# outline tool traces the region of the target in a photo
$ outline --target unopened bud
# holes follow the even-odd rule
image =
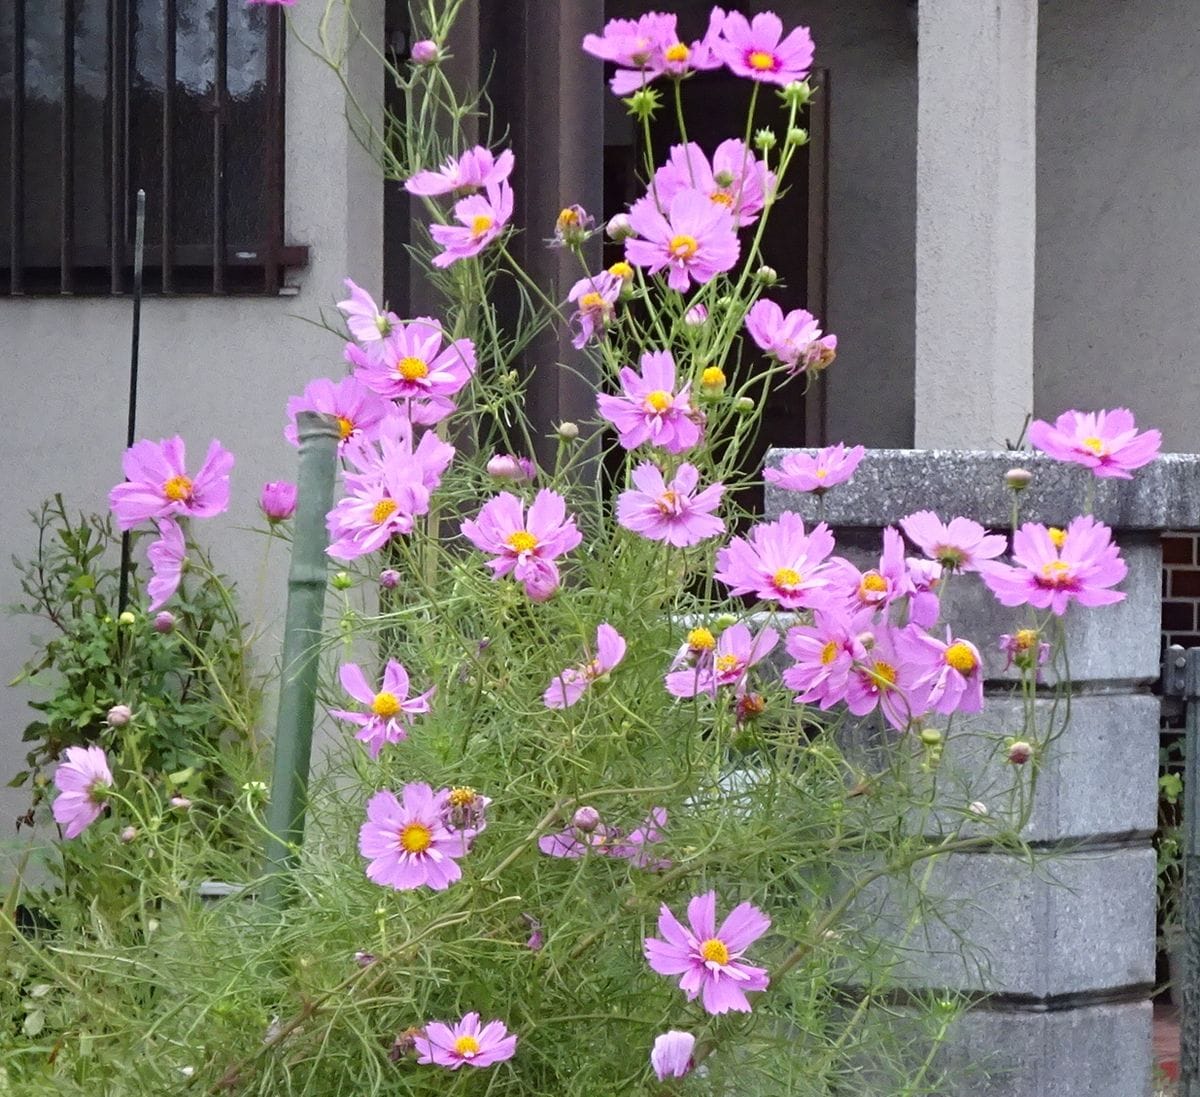
[[[569,421],[563,421],[555,429],[559,438],[564,441],[572,441],[578,438],[579,434],[579,429],[576,423]]]
[[[138,836],[138,831],[136,827],[130,825],[123,828],[120,834],[120,842],[127,844],[135,840]]]
[[[331,581],[332,586],[338,590],[347,590],[353,586],[353,579],[346,571],[339,571],[332,576]]]
[[[1020,491],[1027,487],[1032,479],[1032,474],[1028,469],[1022,468],[1012,468],[1005,473],[1004,478],[1007,487],[1014,491]]]
[[[756,131],[754,137],[754,143],[757,149],[763,152],[768,151],[776,146],[777,142],[777,138],[774,132],[768,128],[763,128]]]
[[[169,611],[161,611],[155,618],[153,627],[157,633],[164,634],[168,634],[174,631],[176,620],[175,616]]]
[[[807,129],[795,127],[788,130],[785,140],[788,147],[802,147],[808,144],[809,136]]]
[[[422,40],[417,42],[412,46],[410,55],[413,62],[420,65],[431,65],[437,63],[441,56],[441,50],[433,40]]]
[[[720,630],[724,630],[738,623],[739,618],[735,614],[729,613],[725,613],[718,616],[713,623]]]
[[[684,321],[687,325],[695,327],[703,325],[708,320],[708,309],[703,305],[697,304],[688,309],[685,313],[684,317]]]
[[[1008,761],[1015,765],[1024,765],[1033,757],[1033,748],[1028,742],[1021,740],[1010,743],[1008,751]]]
[[[136,615],[130,611],[124,611],[118,616],[117,621],[119,625],[128,627],[136,623]]]
[[[787,84],[779,91],[779,95],[788,106],[804,107],[812,98],[812,87],[807,81],[794,81]]]
[[[636,234],[628,215],[624,213],[617,213],[607,223],[605,233],[614,241],[619,242]]]
[[[765,286],[773,286],[778,280],[778,274],[774,267],[764,265],[759,267],[755,274],[756,281]]]
[[[943,738],[941,731],[933,728],[926,728],[921,730],[920,735],[920,740],[924,745],[932,747],[941,745]]]
[[[980,801],[975,801],[969,805],[968,810],[971,814],[980,817],[986,817],[990,814],[987,805]]]
[[[398,586],[401,577],[399,572],[394,569],[385,569],[379,573],[378,580],[379,584],[383,589],[392,590]]]
[[[173,808],[180,811],[188,811],[192,806],[192,802],[189,798],[181,796],[174,796],[169,799],[169,805]]]
[[[749,397],[740,397],[734,403],[734,408],[739,414],[748,415],[754,412],[755,408],[755,403],[753,399]]]
[[[591,806],[583,806],[576,811],[572,820],[572,825],[577,829],[585,833],[592,833],[600,823],[601,818],[598,810]]]
[[[132,718],[132,709],[127,705],[121,703],[110,708],[106,715],[106,721],[110,727],[123,727],[129,724]]]

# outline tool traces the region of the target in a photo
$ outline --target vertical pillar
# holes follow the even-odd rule
[[[1033,319],[1034,309],[1037,20],[1038,0],[920,0],[918,126],[916,289],[915,446],[924,447],[996,448],[1017,437],[1033,402]]]

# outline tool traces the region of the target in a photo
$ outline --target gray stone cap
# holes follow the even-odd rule
[[[1165,454],[1133,473],[1133,480],[1098,479],[1085,467],[1061,462],[1034,451],[996,451],[868,449],[850,482],[834,486],[819,501],[817,496],[766,485],[766,514],[772,517],[788,509],[814,521],[819,516],[833,527],[880,528],[918,510],[933,510],[944,520],[959,514],[999,530],[1011,524],[1013,494],[1004,481],[1005,471],[1017,467],[1029,469],[1033,479],[1020,495],[1020,520],[1062,525],[1084,510],[1089,480],[1094,482],[1093,515],[1114,529],[1155,531],[1200,529],[1200,454]],[[816,450],[768,449],[764,465],[776,468],[788,452],[814,453]]]

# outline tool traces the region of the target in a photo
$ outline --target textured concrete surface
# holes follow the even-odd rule
[[[1137,472],[1136,480],[1098,480],[1084,467],[1062,463],[1032,451],[904,450],[871,450],[867,454],[849,483],[836,486],[819,500],[809,494],[787,491],[767,485],[767,513],[788,509],[812,518],[820,516],[833,526],[879,528],[918,510],[932,509],[944,519],[964,514],[999,532],[1011,528],[1013,493],[1003,484],[1006,470],[1022,466],[1034,473],[1032,482],[1019,498],[1021,520],[1061,526],[1084,510],[1088,486],[1094,488],[1094,517],[1118,530],[1200,529],[1200,454],[1165,454]],[[787,449],[769,450],[764,463],[777,468]]]

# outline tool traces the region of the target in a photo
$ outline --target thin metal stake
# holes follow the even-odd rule
[[[134,260],[133,306],[126,448],[133,446],[136,436],[136,423],[141,307],[143,292],[143,269],[145,226],[145,205],[146,197],[144,189],[138,189],[136,199],[136,218]],[[125,531],[122,535],[122,543],[118,613],[125,611],[128,601],[129,576],[131,564],[131,531]]]
[[[1200,830],[1200,690],[1200,649],[1192,648],[1186,654],[1184,693],[1186,713],[1184,797],[1184,871],[1182,908],[1184,941],[1183,1002],[1180,1030],[1181,1097],[1200,1097]]]

